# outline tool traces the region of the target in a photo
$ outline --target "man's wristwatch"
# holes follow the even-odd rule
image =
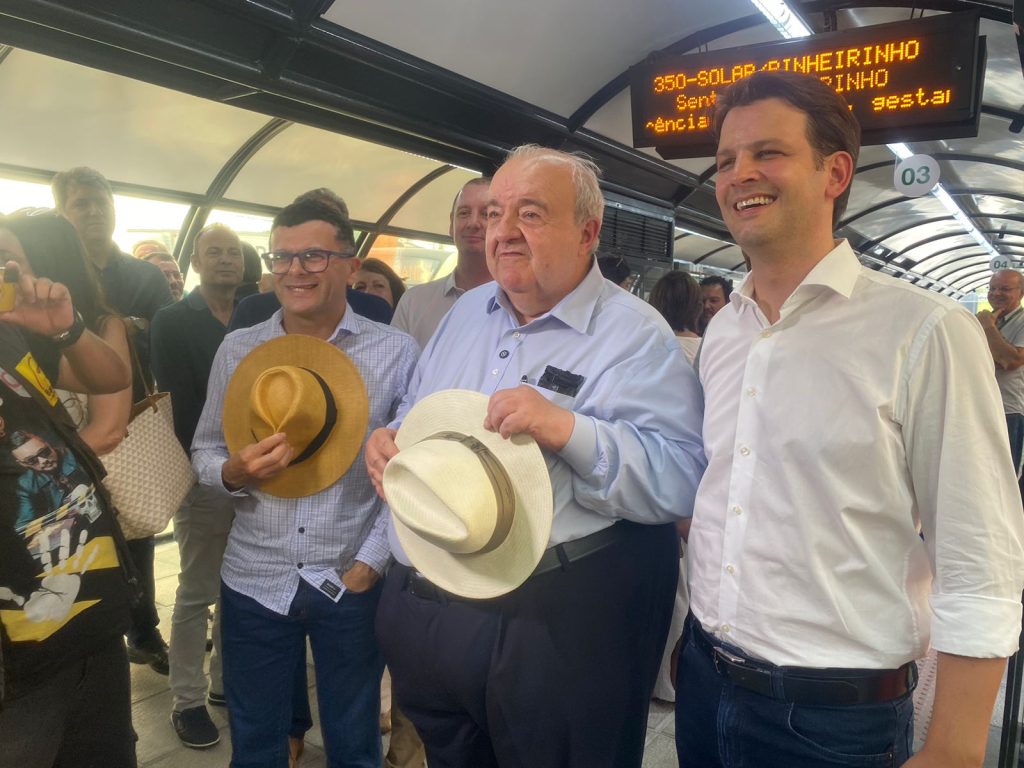
[[[84,320],[80,312],[76,311],[73,323],[69,328],[50,337],[52,342],[59,348],[66,348],[72,346],[80,339],[86,328]]]

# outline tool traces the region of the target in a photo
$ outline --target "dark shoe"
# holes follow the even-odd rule
[[[221,707],[227,707],[226,697],[224,693],[218,693],[211,691],[208,694],[208,704],[212,706]]]
[[[154,643],[144,646],[128,646],[127,653],[130,662],[136,664],[147,664],[156,672],[165,676],[169,674],[169,665],[167,645],[159,635]]]
[[[178,737],[185,746],[197,749],[204,749],[216,745],[220,740],[219,732],[209,715],[205,706],[200,705],[180,712],[171,712],[171,722]]]

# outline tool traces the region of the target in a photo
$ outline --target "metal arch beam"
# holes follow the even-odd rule
[[[957,278],[957,283],[965,287],[968,285],[977,286],[984,283],[987,278],[982,276],[991,273],[991,270],[986,266],[965,274]]]
[[[389,226],[392,220],[406,203],[420,191],[436,179],[454,169],[455,166],[446,164],[434,169],[415,182],[398,197],[381,216],[373,227],[367,230],[358,246],[357,253],[358,258],[365,258],[366,254],[371,250],[376,239],[383,229]]]
[[[972,267],[970,266],[964,267],[957,271],[956,276],[951,275],[949,281],[951,285],[959,286],[981,274],[991,271],[986,263]]]
[[[988,266],[988,260],[985,253],[979,251],[959,259],[957,264],[948,269],[941,277],[935,278],[946,281],[952,282],[958,279],[953,276],[962,274],[966,270],[976,270]]]
[[[951,214],[945,216],[935,217],[919,221],[889,232],[864,243],[858,246],[858,250],[868,250],[880,244],[890,238],[908,231],[915,228],[951,220],[955,220]]]
[[[986,272],[992,272],[986,269],[978,272],[974,275],[962,277],[961,280],[971,280],[971,282],[966,283],[962,289],[965,293],[976,290],[987,282],[989,278],[982,275]]]
[[[942,159],[954,162],[975,162],[1000,166],[1019,171],[1024,171],[1024,162],[1015,161],[990,155],[976,155],[960,152],[939,152],[931,155],[934,159]],[[855,175],[861,173],[896,164],[896,159],[891,159],[865,165],[856,169]]]
[[[193,241],[205,225],[210,212],[217,203],[221,201],[228,188],[250,159],[269,142],[293,123],[281,118],[272,118],[243,143],[225,163],[211,182],[201,203],[194,203],[182,223],[175,246],[173,256],[178,263],[183,275],[187,277],[189,259],[192,252]]]
[[[731,247],[735,247],[735,243],[729,243],[714,249],[694,260],[691,262],[698,265],[715,254],[726,250]]]
[[[873,205],[841,220],[835,225],[835,230],[841,229],[866,216],[900,203],[913,201],[919,198],[900,195]],[[1012,193],[1001,193],[996,190],[986,190],[985,195],[992,197],[999,197],[1017,201],[1022,200],[1023,196]],[[952,196],[961,196],[975,194],[975,191],[969,188],[963,188],[957,187],[954,191],[946,190]],[[972,214],[965,212],[970,218],[987,217],[982,214]]]
[[[985,263],[978,265],[977,268],[970,272],[954,279],[953,282],[960,282],[972,278],[977,275],[988,274],[993,273],[987,262]],[[958,272],[962,272],[972,267],[968,266],[960,269]],[[1007,255],[1021,255],[1021,253],[1015,253]]]
[[[963,289],[962,289],[964,293],[968,293],[973,292],[985,284],[985,280],[982,278],[980,278],[971,283],[966,284]]]
[[[983,254],[980,252],[957,257],[926,268],[921,267],[925,263],[946,254],[956,251],[971,248],[978,248],[978,244],[972,241],[971,243],[964,244],[947,248],[934,252],[924,259],[915,264],[915,270],[926,275],[930,274],[931,270],[937,269]]]
[[[1024,120],[1024,111],[1017,112],[992,105],[981,104],[982,113],[1005,119],[1012,124],[1016,121]],[[867,172],[888,166],[894,166],[897,161],[893,159],[875,162],[858,167],[855,171],[855,175],[863,172]],[[698,180],[698,188],[715,175],[716,166],[712,165],[700,174]],[[985,162],[976,156],[968,156],[980,162]],[[957,158],[962,161],[969,157]],[[994,156],[983,156],[987,158],[994,158]],[[881,3],[874,3],[874,5],[881,5]],[[940,155],[932,155],[937,157]]]
[[[971,237],[967,232],[954,232],[952,233],[945,233],[926,238],[908,246],[900,251],[894,253],[892,257],[885,260],[888,264],[895,258],[904,256],[910,251],[927,244],[952,237]],[[986,217],[984,218],[1004,219],[1020,221],[1024,222],[1024,215],[1005,215],[997,217]],[[979,229],[978,231],[983,234],[998,234],[1003,230],[993,229]],[[1012,234],[1016,235],[1018,234],[1015,230]]]
[[[797,5],[794,9],[800,13],[817,13],[840,9],[867,7],[892,7],[919,8],[944,11],[979,10],[982,17],[1008,24],[1012,23],[1012,10],[988,3],[957,0],[815,0]],[[663,56],[684,53],[719,38],[768,22],[763,15],[758,13],[732,20],[695,32],[659,50],[649,53],[640,63]],[[570,133],[575,132],[614,97],[629,85],[631,67],[614,77],[585,101],[567,120],[567,127]]]
[[[973,242],[942,249],[942,250],[933,252],[926,257],[915,263],[915,270],[920,271],[921,265],[945,254],[955,251],[978,246],[977,242]],[[1024,246],[1024,243],[1009,243],[1001,242],[1000,244],[1002,249]],[[949,260],[931,267],[931,269],[936,269],[960,259]],[[1024,233],[1016,232],[1007,232],[1016,237],[1020,236]]]

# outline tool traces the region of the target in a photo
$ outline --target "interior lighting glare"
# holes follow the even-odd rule
[[[900,159],[906,159],[914,155],[913,151],[904,143],[898,143],[896,144],[888,144],[887,146],[890,151]]]
[[[783,0],[750,0],[784,38],[790,39],[811,36],[811,31]]]

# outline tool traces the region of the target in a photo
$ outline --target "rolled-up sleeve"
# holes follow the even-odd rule
[[[911,349],[899,418],[902,424],[909,465],[923,533],[934,575],[930,600],[932,612],[932,646],[942,652],[978,658],[1010,656],[1017,648],[1021,625],[1021,597],[1024,586],[1024,514],[1010,456],[1006,425],[988,351],[980,326],[966,311],[954,310],[932,317],[915,341],[915,348]]]

